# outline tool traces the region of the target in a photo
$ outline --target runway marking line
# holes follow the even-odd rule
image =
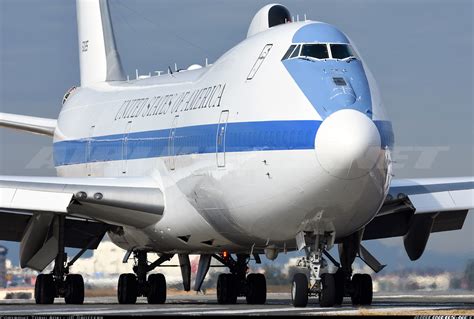
[[[104,308],[108,310],[102,311],[98,311],[98,309],[88,310],[73,312],[67,312],[67,315],[95,314],[99,315],[104,314],[112,314],[131,313],[135,313],[139,314],[143,312],[167,312],[182,311],[187,309],[179,308],[157,308],[149,309],[151,308],[139,309],[118,309]],[[45,311],[43,312],[38,312],[34,315],[63,315],[65,312],[57,312]],[[192,311],[202,309],[202,307],[198,308],[195,307],[191,308],[186,308]],[[227,308],[209,308],[209,310],[223,310]]]
[[[5,313],[11,314],[16,313],[26,313],[35,312],[41,310],[38,308],[30,308],[32,309],[14,310],[3,310],[3,308],[0,312],[4,314]],[[48,311],[62,311],[64,312],[77,311],[81,309],[77,307],[75,308],[64,308],[48,309]],[[108,308],[96,308],[96,310],[106,310],[110,308]]]
[[[191,312],[181,311],[174,314],[181,315],[201,315],[205,314],[214,315],[237,314],[267,313],[276,312],[291,312],[295,311],[304,314],[358,314],[362,311],[373,311],[374,313],[382,311],[406,311],[429,310],[444,310],[455,309],[452,307],[436,307],[435,309],[431,307],[397,307],[375,308],[350,308],[348,307],[340,308],[337,310],[328,310],[331,308],[320,308],[316,309],[300,308],[291,307],[291,308],[250,309],[242,310],[234,309],[230,310],[204,311],[195,311]]]
[[[435,307],[437,308],[429,307],[395,307],[377,308],[366,307],[353,309],[349,310],[334,311],[318,312],[309,312],[306,314],[320,314],[322,313],[330,315],[334,314],[357,315],[363,312],[376,315],[378,311],[379,312],[394,311],[402,312],[430,310],[443,310],[456,309],[452,307]]]
[[[373,299],[392,299],[401,298],[405,299],[414,298],[419,299],[428,297],[437,298],[444,298],[442,299],[455,297],[458,298],[469,298],[469,299],[474,297],[474,295],[470,294],[472,295],[434,295],[432,296],[426,295],[382,295],[374,296]]]

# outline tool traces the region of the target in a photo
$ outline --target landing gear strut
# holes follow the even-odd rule
[[[162,255],[159,259],[152,263],[148,264],[146,251],[134,251],[135,265],[133,268],[134,273],[121,274],[119,278],[117,292],[118,302],[121,304],[132,304],[136,303],[137,297],[143,296],[146,297],[149,304],[161,304],[165,303],[167,294],[166,281],[164,274],[150,274],[147,279],[147,273],[172,258],[172,255]]]
[[[299,273],[293,277],[291,293],[292,300],[294,307],[306,307],[309,296],[318,296],[321,307],[332,307],[336,302],[336,284],[334,275],[326,272],[327,263],[323,256],[323,251],[332,245],[332,240],[331,233],[321,235],[310,233],[300,235],[299,241],[298,245],[305,249],[306,256],[298,260],[298,266],[309,270],[309,283],[305,274]]]
[[[219,275],[217,285],[217,299],[219,304],[235,304],[239,296],[245,296],[248,304],[264,304],[266,301],[266,280],[263,274],[247,274],[248,268],[248,263],[250,259],[250,255],[244,254],[237,254],[237,260],[234,260],[230,255],[225,257],[222,255],[213,255],[214,258],[229,268],[230,273],[222,274]]]
[[[370,305],[372,301],[372,280],[370,275],[366,274],[356,274],[352,275],[352,265],[359,250],[362,233],[359,232],[345,238],[339,246],[339,251],[341,266],[326,251],[331,248],[333,241],[332,234],[328,233],[321,235],[315,235],[311,233],[306,233],[297,238],[298,246],[304,247],[307,256],[302,258],[298,261],[298,266],[309,269],[309,282],[305,274],[301,273],[295,274],[293,279],[291,292],[292,302],[295,307],[306,307],[309,296],[319,296],[320,307],[329,307],[342,304],[344,296],[350,296],[354,305]],[[327,264],[326,260],[322,257],[324,253],[339,269],[333,274],[329,273],[326,268]]]
[[[35,300],[37,304],[53,304],[55,297],[64,297],[66,304],[83,304],[84,298],[84,282],[82,276],[77,274],[69,274],[69,268],[87,249],[89,245],[80,251],[79,253],[71,262],[67,263],[67,256],[65,252],[65,242],[64,238],[65,220],[65,216],[61,214],[58,218],[58,253],[55,259],[55,264],[52,273],[48,274],[38,274],[35,285]]]

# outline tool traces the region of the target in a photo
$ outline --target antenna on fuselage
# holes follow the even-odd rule
[[[173,75],[173,72],[170,66],[168,68],[168,74]]]
[[[304,21],[307,21],[307,16],[308,15],[304,14]]]

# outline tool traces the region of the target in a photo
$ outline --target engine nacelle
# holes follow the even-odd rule
[[[265,6],[257,12],[252,21],[248,30],[247,38],[256,34],[263,31],[267,30],[272,27],[290,22],[291,22],[291,16],[289,10],[285,6],[278,4],[270,4]]]

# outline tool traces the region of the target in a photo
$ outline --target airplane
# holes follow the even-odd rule
[[[56,177],[0,176],[0,239],[20,242],[20,266],[42,271],[54,260],[53,272],[39,274],[35,286],[35,301],[39,304],[52,304],[56,298],[63,298],[67,304],[82,304],[84,300],[84,282],[81,275],[70,273],[71,267],[88,249],[95,249],[106,233],[113,243],[127,251],[122,261],[134,260],[133,273],[120,274],[116,295],[120,304],[135,304],[138,297],[146,297],[149,304],[166,303],[166,278],[160,273],[147,274],[178,254],[184,290],[191,291],[190,253],[201,255],[193,289],[199,292],[213,259],[221,262],[229,271],[219,275],[217,285],[218,304],[235,304],[238,297],[245,297],[248,304],[265,304],[267,296],[266,281],[264,274],[248,273],[248,263],[252,259],[261,264],[261,254],[273,261],[280,252],[300,251],[304,256],[297,261],[302,270],[291,281],[291,300],[295,307],[306,307],[310,297],[318,297],[321,308],[339,305],[349,296],[353,305],[371,305],[373,296],[372,278],[369,274],[353,273],[352,265],[358,256],[377,273],[384,267],[362,244],[366,240],[403,236],[405,249],[411,261],[421,257],[431,233],[461,229],[469,209],[474,208],[474,177],[416,179],[392,179],[394,135],[390,120],[386,117],[376,82],[351,40],[335,26],[317,21],[294,21],[288,9],[280,4],[266,5],[257,12],[250,24],[247,37],[212,64],[191,66],[185,70],[169,70],[167,74],[129,80],[125,75],[117,49],[107,0],[76,0],[80,64],[80,86],[69,89],[63,97],[61,112],[56,120],[0,112],[0,126],[52,137]],[[65,247],[80,248],[79,253],[71,259],[66,256]],[[327,252],[336,245],[338,249],[339,262]],[[335,273],[330,272],[329,262],[337,268]],[[149,260],[149,255],[159,255],[155,260]]]

